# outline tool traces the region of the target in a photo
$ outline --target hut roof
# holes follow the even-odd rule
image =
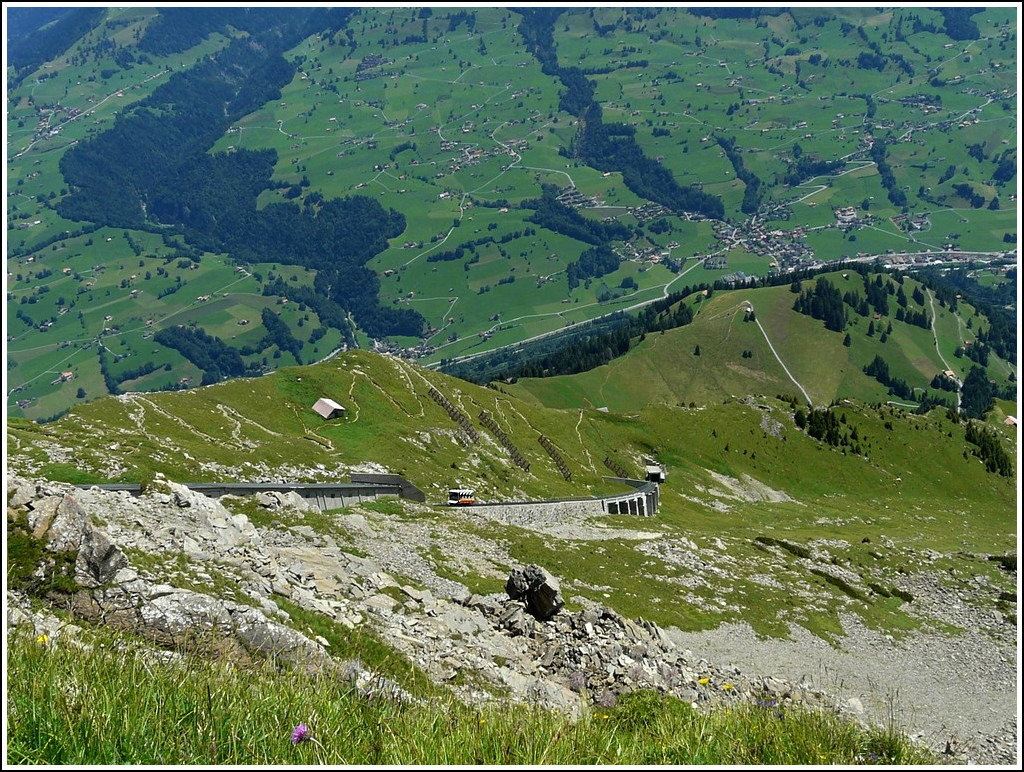
[[[313,410],[326,419],[332,418],[344,414],[345,408],[329,398],[320,398],[313,406]]]

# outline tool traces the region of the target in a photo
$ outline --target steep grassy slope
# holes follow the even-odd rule
[[[127,394],[77,408],[64,419],[41,426],[19,421],[12,433],[15,456],[24,437],[26,452],[34,452],[41,462],[45,453],[26,450],[44,437],[58,438],[71,447],[63,453],[51,452],[42,473],[62,478],[70,474],[75,480],[145,480],[158,471],[175,479],[220,480],[227,472],[235,479],[265,478],[268,474],[280,479],[339,479],[351,468],[373,463],[409,477],[424,490],[437,492],[439,501],[449,484],[463,480],[476,485],[482,497],[565,495],[565,481],[537,440],[542,433],[551,436],[569,455],[579,455],[582,439],[575,433],[579,415],[545,410],[541,416],[525,410],[520,402],[492,389],[478,387],[391,357],[356,351],[315,367],[287,368],[266,378],[241,379],[215,386],[166,394]],[[585,448],[599,460],[577,465],[571,493],[595,485],[606,471],[599,462],[615,445]],[[511,474],[509,454],[479,420],[485,410],[529,463],[530,474]],[[319,397],[331,397],[348,409],[344,420],[325,421],[310,409]],[[623,444],[623,436],[610,438],[611,443]],[[458,422],[464,416],[468,431]]]
[[[892,591],[896,578],[924,567],[949,571],[950,581],[982,574],[997,588],[1009,581],[989,556],[1015,550],[1014,480],[987,473],[964,442],[964,427],[937,409],[924,417],[850,401],[834,409],[843,435],[855,437],[859,453],[828,447],[796,428],[791,405],[772,398],[717,401],[698,408],[658,403],[626,412],[540,408],[503,392],[458,381],[393,358],[352,351],[330,362],[181,393],[104,398],[45,426],[19,421],[8,424],[8,467],[72,481],[145,480],[158,473],[179,481],[344,479],[351,470],[374,468],[403,474],[438,504],[451,483],[474,486],[483,500],[584,496],[611,492],[612,465],[640,475],[644,456],[653,456],[669,470],[659,514],[653,518],[603,516],[574,528],[504,524],[481,513],[459,526],[460,538],[494,544],[514,562],[538,562],[561,579],[568,598],[583,596],[607,603],[620,612],[694,630],[728,619],[744,619],[765,634],[783,634],[791,621],[825,635],[841,633],[840,614],[855,613],[872,625],[895,631],[918,624]],[[441,543],[410,544],[441,572],[479,592],[501,591],[501,567],[468,567],[451,559]],[[479,416],[485,409],[529,464],[529,472],[517,466]],[[324,422],[310,407],[321,396],[331,397],[348,409],[346,419]],[[414,515],[441,534],[448,533],[452,513],[440,505]],[[537,439],[548,436],[573,472],[566,481]],[[476,442],[430,394],[435,388],[478,437]],[[998,594],[981,591],[976,602],[999,609]],[[1012,453],[1015,435],[1001,440]]]

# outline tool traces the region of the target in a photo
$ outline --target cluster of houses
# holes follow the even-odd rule
[[[929,221],[929,217],[928,213],[917,213],[919,214],[908,215],[902,214],[891,218],[891,222],[904,232],[917,232],[923,230]]]
[[[786,230],[768,227],[764,220],[758,217],[750,217],[742,223],[735,225],[721,221],[714,221],[714,232],[722,251],[729,251],[735,248],[740,248],[761,256],[770,258],[770,267],[781,269],[802,264],[813,258],[813,252],[803,240],[805,233],[802,227]]]
[[[73,120],[77,118],[81,115],[81,111],[75,107],[67,108],[58,104],[51,108],[39,108],[40,120],[35,130],[34,135],[35,139],[42,139],[51,138],[59,134],[62,126],[54,125],[60,117],[65,117],[69,120]]]
[[[644,204],[634,207],[629,207],[627,210],[630,215],[634,216],[641,225],[651,222],[659,218],[673,214],[673,212],[662,205],[652,202],[645,202]]]
[[[579,191],[574,185],[563,187],[556,196],[556,200],[563,204],[577,209],[582,208],[588,208],[600,206],[603,202],[594,197],[588,196]]]
[[[405,359],[414,360],[430,356],[436,351],[436,347],[425,343],[421,343],[412,347],[401,347],[394,343],[388,340],[381,340],[375,339],[372,344],[373,350],[377,353],[387,354],[400,357]],[[438,332],[437,328],[431,327],[428,331],[428,336],[432,336]]]
[[[851,206],[846,206],[835,209],[834,212],[837,227],[845,233],[855,228],[868,225],[873,221],[873,217],[868,213]]]
[[[485,150],[477,145],[463,144],[459,146],[460,155],[449,159],[449,171],[453,173],[462,169],[478,165],[481,161],[505,151],[499,148],[493,148],[490,150]]]
[[[665,260],[670,256],[670,251],[661,249],[660,247],[652,247],[648,245],[640,246],[633,242],[628,242],[619,247],[613,248],[616,253],[622,259],[642,263],[660,263]]]
[[[969,252],[952,249],[938,251],[928,250],[921,252],[901,253],[890,250],[886,250],[885,258],[882,265],[887,268],[894,268],[907,269],[917,267],[943,265],[952,262],[970,263],[991,258],[991,254]],[[856,257],[865,259],[875,257],[863,252],[858,252]],[[1016,251],[1004,253],[1003,257],[1016,259]]]
[[[365,57],[357,64],[355,76],[355,81],[362,81],[381,77],[394,74],[389,71],[382,69],[387,65],[394,63],[395,61],[379,54],[370,54]]]
[[[942,112],[944,108],[941,103],[941,98],[934,94],[920,93],[910,95],[899,98],[899,103],[905,107],[915,107],[921,110],[923,114],[928,115],[933,113]],[[885,98],[880,98],[880,103],[881,101]]]

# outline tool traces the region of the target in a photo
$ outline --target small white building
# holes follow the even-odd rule
[[[345,408],[329,398],[320,398],[313,406],[313,410],[323,418],[328,420],[345,416]]]

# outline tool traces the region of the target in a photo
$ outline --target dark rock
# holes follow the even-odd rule
[[[81,540],[75,564],[75,578],[77,583],[86,587],[97,587],[112,580],[117,572],[128,565],[128,561],[124,553],[103,533],[92,528],[87,528]]]
[[[550,577],[538,565],[532,564],[523,569],[512,569],[505,587],[507,593],[512,600],[521,600],[525,603],[527,611],[538,620],[545,621],[554,616],[565,604],[557,581]]]

